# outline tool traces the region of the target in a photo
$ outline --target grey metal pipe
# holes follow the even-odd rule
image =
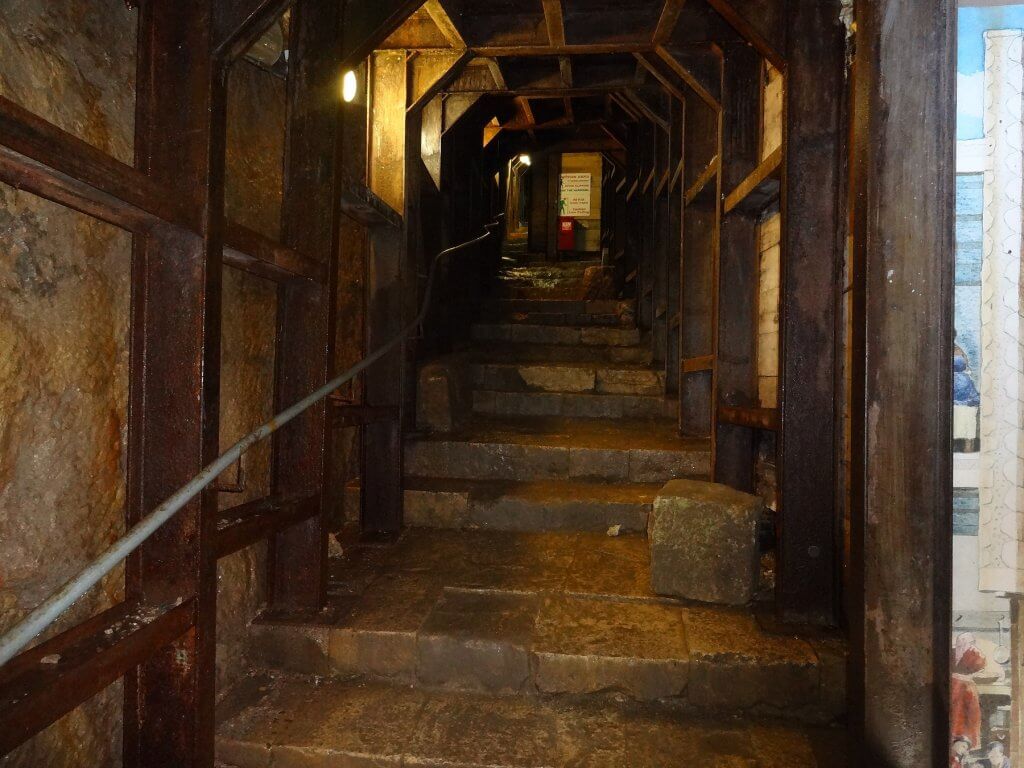
[[[432,262],[420,311],[405,328],[380,348],[300,401],[273,417],[239,440],[192,479],[131,528],[128,532],[83,569],[80,574],[63,585],[0,639],[0,666],[4,665],[29,645],[31,641],[48,627],[79,598],[137,548],[162,525],[194,498],[248,450],[382,358],[423,322],[430,303],[437,266],[443,257],[481,242],[491,236],[491,229],[499,224],[499,220],[485,226],[485,232],[478,237],[444,250],[437,254]]]

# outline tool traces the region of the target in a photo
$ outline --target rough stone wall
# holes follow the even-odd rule
[[[128,364],[130,236],[120,230],[0,184],[0,440],[0,630],[8,628],[123,531]],[[132,160],[137,15],[120,0],[4,0],[0,7],[0,93],[126,163]],[[279,228],[285,83],[245,63],[235,66],[230,87],[227,212],[232,218],[275,238]],[[270,414],[276,293],[272,285],[240,272],[225,268],[221,438],[225,446]],[[111,766],[120,763],[121,685],[114,685],[0,761],[4,768]],[[264,547],[255,547],[222,561],[219,569],[218,682],[225,685],[245,669],[244,629],[262,598]],[[77,604],[52,631],[57,632],[117,602],[123,595],[123,577],[118,571]],[[267,492],[270,449],[258,448],[245,459],[246,493],[221,496],[224,507]]]
[[[0,414],[0,629],[7,629],[123,531],[123,519],[127,391],[130,237],[120,230],[0,184]],[[132,161],[136,18],[119,0],[6,0],[0,6],[0,93],[115,157]],[[114,686],[73,712],[0,762],[5,766],[95,766],[116,764],[120,749],[120,686]],[[117,572],[79,602],[54,629],[55,633],[102,610],[121,598],[124,578]]]
[[[241,60],[231,67],[228,84],[225,214],[229,218],[276,240],[280,234],[285,118],[285,81]],[[274,283],[225,266],[223,283],[221,397],[221,451],[273,414],[274,349],[277,299]],[[217,641],[218,691],[222,691],[247,670],[247,626],[263,602],[266,570],[266,544],[260,543],[221,560],[218,564]],[[264,496],[270,491],[270,444],[266,442],[251,449],[242,459],[244,493],[220,493],[219,506],[223,509]],[[231,469],[222,480],[233,485],[237,478]]]

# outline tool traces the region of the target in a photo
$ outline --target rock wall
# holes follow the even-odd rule
[[[130,236],[120,230],[0,184],[0,452],[0,630],[8,628],[123,531],[128,365]],[[132,161],[137,15],[120,0],[4,0],[0,7],[0,94],[127,163]],[[226,210],[233,219],[276,238],[279,229],[284,123],[284,81],[242,62],[233,67],[229,87],[228,177]],[[224,447],[271,413],[276,290],[266,281],[225,268],[221,431]],[[1,760],[3,768],[113,766],[120,764],[121,686],[116,684]],[[265,548],[261,545],[222,561],[219,568],[218,683],[224,686],[246,669],[244,629],[262,600]],[[123,577],[118,571],[78,603],[53,631],[60,631],[113,604],[123,596]],[[264,494],[269,484],[269,449],[263,446],[244,459],[245,493],[220,495],[222,508]]]

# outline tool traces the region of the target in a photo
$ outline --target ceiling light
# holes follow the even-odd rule
[[[528,166],[530,166],[532,161],[530,155],[526,154],[521,154],[518,159],[521,164]]]
[[[345,102],[349,103],[353,101],[356,97],[358,89],[358,83],[355,71],[351,70],[344,73],[342,84],[342,95]]]

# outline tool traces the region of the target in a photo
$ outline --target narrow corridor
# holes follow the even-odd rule
[[[737,608],[675,600],[654,594],[647,528],[655,497],[671,478],[708,478],[709,442],[678,437],[662,374],[649,365],[649,349],[634,324],[632,301],[583,299],[585,262],[510,267],[500,276],[501,288],[458,368],[468,380],[473,413],[465,418],[420,412],[430,424],[464,422],[451,430],[426,432],[406,447],[405,530],[397,541],[367,544],[353,537],[331,563],[331,605],[315,618],[267,614],[253,628],[268,677],[246,686],[233,697],[217,743],[220,758],[239,767],[299,765],[315,756],[333,766],[357,754],[380,765],[401,759],[411,764],[494,766],[656,766],[677,764],[673,756],[695,754],[703,760],[765,767],[835,765],[839,733],[823,727],[843,714],[845,649],[838,637],[820,631],[801,637],[770,619],[770,605]],[[771,585],[762,585],[761,600],[771,600]]]

